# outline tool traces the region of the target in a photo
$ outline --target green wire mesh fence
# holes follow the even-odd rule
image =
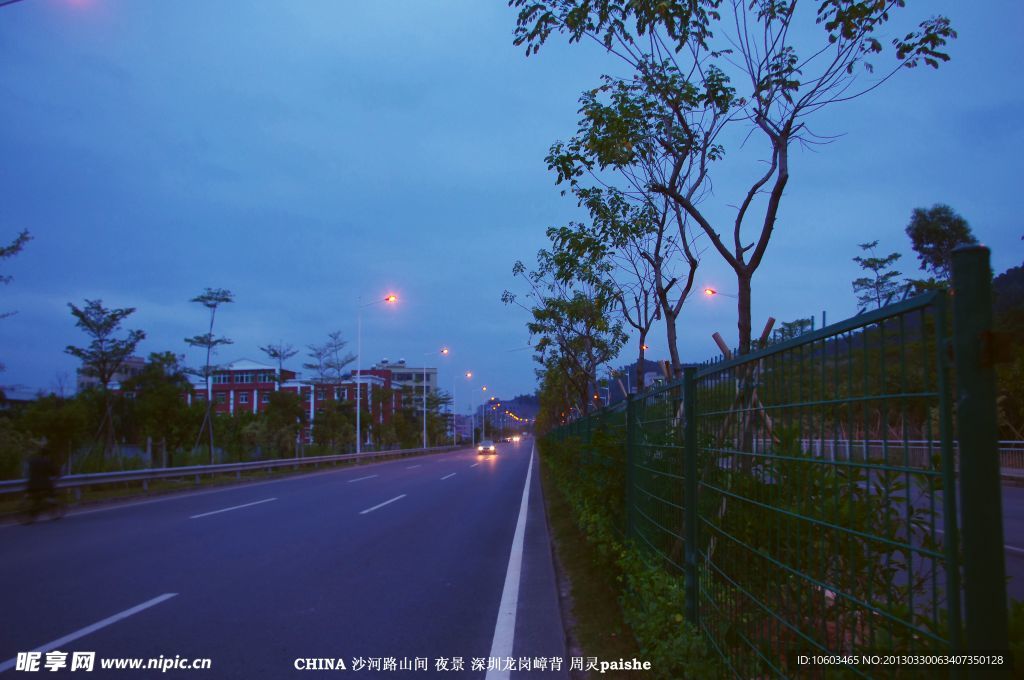
[[[966,561],[985,579],[1004,580],[1001,559],[989,567],[959,549],[957,493],[960,472],[955,447],[947,292],[935,291],[742,356],[689,367],[683,377],[557,429],[552,436],[579,439],[578,475],[608,490],[608,503],[622,503],[622,532],[646,559],[679,576],[687,591],[686,618],[700,627],[727,674],[736,677],[861,677],[912,676],[922,669],[878,668],[863,664],[825,670],[798,666],[798,657],[817,654],[868,655],[946,653],[961,651],[970,635],[961,583]],[[1002,549],[1001,525],[986,540]],[[975,618],[1000,615],[977,605]],[[1005,649],[1004,638],[990,640],[990,649]],[[963,667],[928,671],[957,676]]]

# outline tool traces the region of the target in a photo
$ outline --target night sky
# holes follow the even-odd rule
[[[363,317],[363,366],[385,357],[416,365],[445,344],[453,351],[440,362],[442,388],[471,369],[474,389],[504,396],[534,391],[535,381],[523,310],[502,305],[503,289],[523,290],[510,273],[517,258],[531,264],[548,228],[581,216],[572,199],[560,196],[543,160],[550,143],[574,134],[580,90],[596,86],[603,72],[625,75],[626,68],[593,46],[569,46],[559,37],[530,59],[511,43],[516,14],[502,2],[365,2],[269,0],[27,0],[0,8],[0,240],[8,244],[23,227],[35,237],[20,256],[0,262],[0,273],[15,277],[0,289],[0,311],[18,311],[0,322],[0,385],[53,390],[62,375],[73,385],[76,360],[62,352],[67,344],[86,344],[66,305],[100,297],[107,306],[138,308],[126,325],[149,334],[137,353],[187,350],[182,338],[205,332],[206,310],[188,301],[208,286],[229,288],[237,299],[218,314],[217,332],[235,340],[216,360],[265,359],[257,347],[280,340],[302,348],[339,329],[356,349],[356,298],[372,301],[394,291],[401,303],[367,307]],[[815,132],[836,137],[832,144],[796,152],[776,233],[754,281],[754,332],[769,315],[785,320],[826,312],[833,322],[857,312],[851,285],[859,242],[880,239],[880,252],[903,251],[902,272],[919,276],[904,230],[913,208],[947,202],[969,220],[978,238],[992,248],[996,273],[1024,261],[1024,226],[1017,200],[1024,171],[1024,92],[1015,30],[1024,22],[1024,6],[1013,0],[973,3],[946,1],[908,3],[914,16],[934,11],[949,15],[961,37],[951,45],[952,62],[940,69],[908,70],[861,99],[828,110],[815,121]],[[679,320],[684,361],[704,360],[715,353],[712,331],[736,340],[734,301],[697,297]],[[738,149],[716,180],[708,210],[727,217],[753,167],[740,161],[760,149]],[[735,288],[730,271],[708,250],[696,281],[727,292]],[[649,342],[653,358],[668,356],[660,329]],[[458,411],[468,411],[466,382],[458,378]]]

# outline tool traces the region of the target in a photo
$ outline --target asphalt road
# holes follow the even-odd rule
[[[1007,587],[1009,597],[1019,600],[1024,600],[1024,487],[1004,485],[1002,489],[1002,511],[1006,561],[1005,565],[1007,576],[1009,580]]]
[[[473,658],[487,658],[495,649],[511,650],[511,657],[566,657],[536,460],[532,466],[529,501],[520,533],[521,565],[518,578],[508,578],[530,461],[532,440],[499,445],[499,456],[483,459],[466,450],[83,511],[33,526],[0,526],[0,668],[19,653],[86,631],[85,635],[58,645],[59,651],[96,651],[96,670],[89,674],[66,672],[67,677],[155,677],[154,670],[101,671],[99,658],[210,658],[211,669],[166,673],[177,677],[268,678],[303,675],[293,668],[297,658],[342,658],[350,668],[352,658],[428,659],[430,671],[384,671],[365,675],[386,678],[437,676],[485,678],[485,671],[470,671]],[[439,657],[464,659],[466,673],[435,671]],[[504,642],[495,639],[502,596],[515,624],[506,621]],[[566,672],[512,673],[512,677],[565,678]],[[510,603],[507,580],[515,587]]]

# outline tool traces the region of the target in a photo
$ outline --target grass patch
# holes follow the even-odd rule
[[[617,571],[607,567],[607,562],[586,539],[574,522],[570,505],[551,477],[551,473],[542,457],[541,477],[548,513],[549,524],[563,578],[570,583],[572,600],[571,635],[581,648],[583,657],[593,656],[606,661],[637,658],[643,660],[638,645],[626,624],[619,603],[620,592]],[[601,678],[638,678],[644,671],[608,671]]]

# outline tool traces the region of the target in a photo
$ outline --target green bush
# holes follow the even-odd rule
[[[29,446],[28,438],[14,426],[8,418],[0,418],[0,479],[17,479],[22,477],[24,462]]]
[[[710,677],[717,673],[717,660],[710,652],[700,633],[684,621],[684,590],[682,577],[646,563],[635,546],[623,542],[624,506],[623,446],[611,433],[597,431],[587,456],[581,456],[582,443],[573,437],[560,442],[550,438],[541,442],[542,457],[559,489],[568,501],[575,523],[602,560],[600,568],[612,570],[621,586],[619,602],[626,622],[639,645],[645,660],[652,662],[649,677],[670,680]]]

